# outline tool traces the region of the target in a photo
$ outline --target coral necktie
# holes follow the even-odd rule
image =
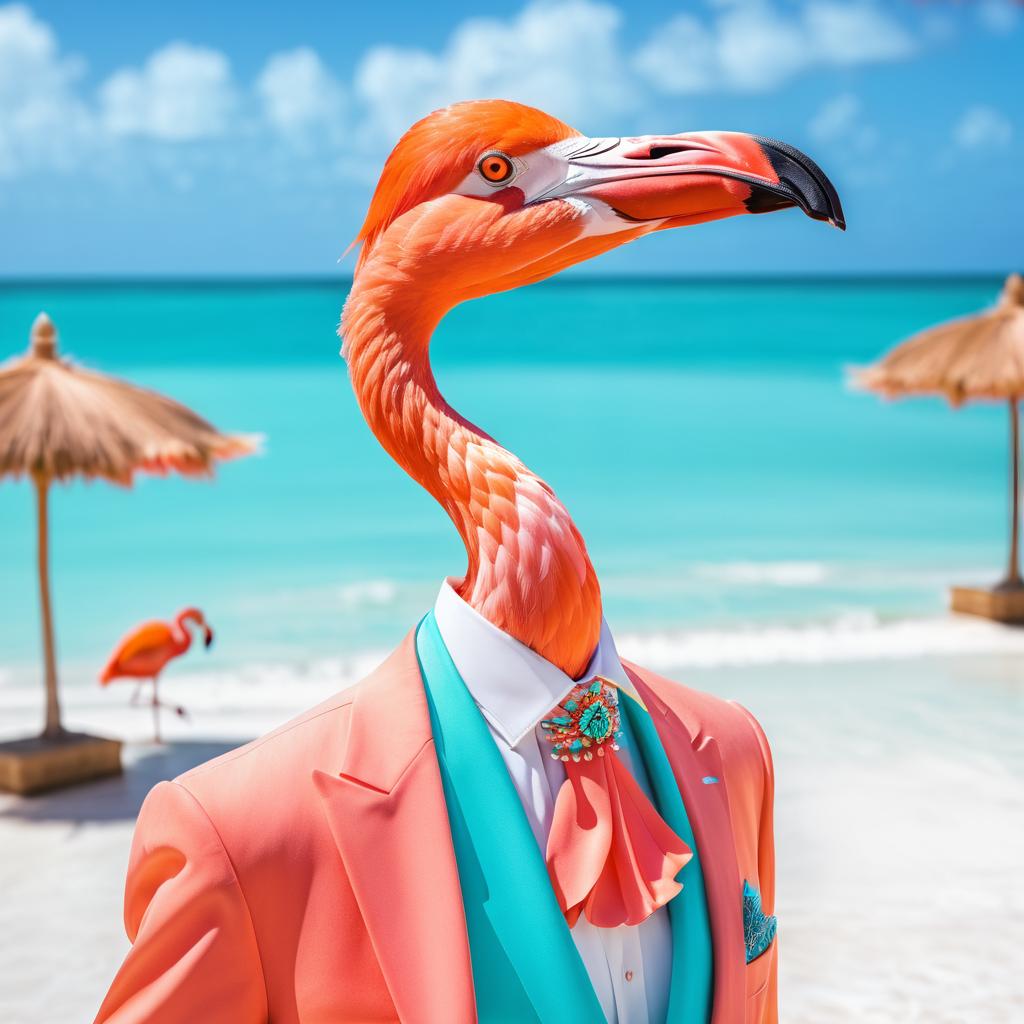
[[[599,676],[577,685],[541,724],[552,746],[551,756],[565,764],[566,778],[557,795],[545,856],[551,883],[569,927],[573,927],[582,912],[596,927],[638,925],[682,890],[675,877],[692,856],[691,850],[661,817],[616,752],[620,725],[619,693],[612,682]]]

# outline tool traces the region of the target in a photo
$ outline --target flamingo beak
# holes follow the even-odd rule
[[[745,213],[763,213],[797,206],[812,218],[845,230],[845,221],[839,198],[831,182],[810,158],[784,143],[741,133],[710,132],[614,139],[587,139],[568,157],[569,171],[565,181],[540,198],[573,197],[583,200],[600,200],[622,220],[662,228],[688,225]]]
[[[214,639],[214,634],[212,629],[208,625],[204,625],[204,645],[207,650],[212,646]]]

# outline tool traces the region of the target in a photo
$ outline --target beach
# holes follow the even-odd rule
[[[803,663],[774,661],[709,667],[679,667],[673,674],[691,684],[739,700],[757,713],[773,743],[777,781],[776,823],[782,1020],[796,1024],[830,1022],[996,1024],[1017,1020],[1024,992],[1018,954],[1024,939],[1024,893],[1019,866],[1024,856],[1024,756],[1019,739],[1024,723],[1024,660],[1007,645],[1003,653]],[[346,682],[344,665],[297,684],[293,700],[281,686],[279,706],[253,710],[230,681],[204,680],[223,704],[198,700],[197,678],[168,679],[167,697],[194,705],[193,723],[167,720],[168,747],[147,746],[148,713],[101,701],[89,691],[70,695],[67,718],[73,725],[132,736],[125,776],[34,800],[0,797],[3,900],[0,929],[19,936],[0,967],[0,1018],[12,1024],[53,1024],[89,1019],[128,946],[121,925],[121,891],[134,815],[148,787],[232,746],[248,734],[273,725]],[[27,706],[4,715],[5,725],[31,726],[34,714]]]
[[[433,343],[439,381],[450,402],[515,451],[554,486],[578,522],[601,580],[605,611],[623,656],[691,685],[744,703],[762,722],[775,750],[782,1021],[993,1024],[1018,1019],[1024,995],[1018,952],[1024,947],[1024,632],[945,612],[949,584],[995,582],[1003,569],[1006,522],[1005,410],[984,406],[954,412],[936,400],[887,404],[848,388],[845,368],[866,363],[911,330],[990,302],[1000,282],[973,278],[895,281],[558,282],[456,309]],[[150,786],[271,729],[368,673],[429,608],[444,575],[461,571],[465,558],[446,515],[390,462],[368,433],[351,395],[332,331],[346,291],[343,281],[0,286],[1,336],[21,337],[39,308],[47,308],[61,333],[62,352],[184,400],[225,429],[265,434],[262,455],[223,466],[213,483],[147,478],[130,491],[98,484],[56,488],[52,499],[54,595],[67,727],[126,738],[124,776],[29,800],[0,795],[0,929],[8,938],[0,964],[0,1019],[11,1024],[62,1024],[91,1018],[126,948],[119,905],[134,817]],[[29,488],[0,487],[0,736],[37,731],[42,707]],[[210,653],[194,650],[166,671],[162,695],[189,708],[188,720],[165,716],[166,748],[149,745],[149,710],[129,706],[130,683],[99,688],[95,677],[119,637],[138,622],[190,605],[202,606],[217,634]]]

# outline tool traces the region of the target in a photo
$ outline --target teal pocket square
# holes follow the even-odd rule
[[[765,915],[762,909],[761,895],[757,889],[744,880],[743,891],[743,917],[746,960],[748,964],[764,953],[776,936],[777,922],[775,915]]]

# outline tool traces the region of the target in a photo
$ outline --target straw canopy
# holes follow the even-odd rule
[[[955,407],[971,399],[1011,400],[1024,396],[1024,277],[1012,273],[1007,279],[999,302],[991,309],[925,330],[896,347],[875,365],[855,375],[857,385],[890,397],[930,394],[945,396]]]
[[[224,434],[188,408],[157,393],[77,367],[58,357],[54,324],[44,312],[33,323],[29,353],[0,367],[0,477],[28,475],[32,479],[37,499],[38,568],[45,669],[46,703],[45,737],[56,740],[63,734],[58,694],[57,671],[49,577],[49,529],[48,502],[50,483],[78,475],[129,486],[136,470],[165,474],[172,470],[189,475],[210,475],[216,460],[253,453],[258,445],[257,437]]]
[[[876,364],[855,374],[853,383],[891,398],[912,395],[942,395],[956,408],[969,400],[999,400],[1008,402],[1010,446],[1010,548],[1006,575],[996,590],[1021,591],[1024,587],[1020,566],[1020,522],[1021,476],[1019,399],[1024,395],[1024,278],[1015,273],[1007,277],[1000,299],[992,309],[927,329],[894,348]]]
[[[28,354],[0,367],[0,476],[26,474],[51,480],[63,480],[74,475],[104,479],[123,485],[130,484],[135,471],[166,473],[171,470],[190,475],[209,475],[216,460],[252,453],[257,446],[255,438],[224,434],[187,407],[155,392],[72,365],[57,356],[55,327],[45,312],[38,315],[33,326]]]

